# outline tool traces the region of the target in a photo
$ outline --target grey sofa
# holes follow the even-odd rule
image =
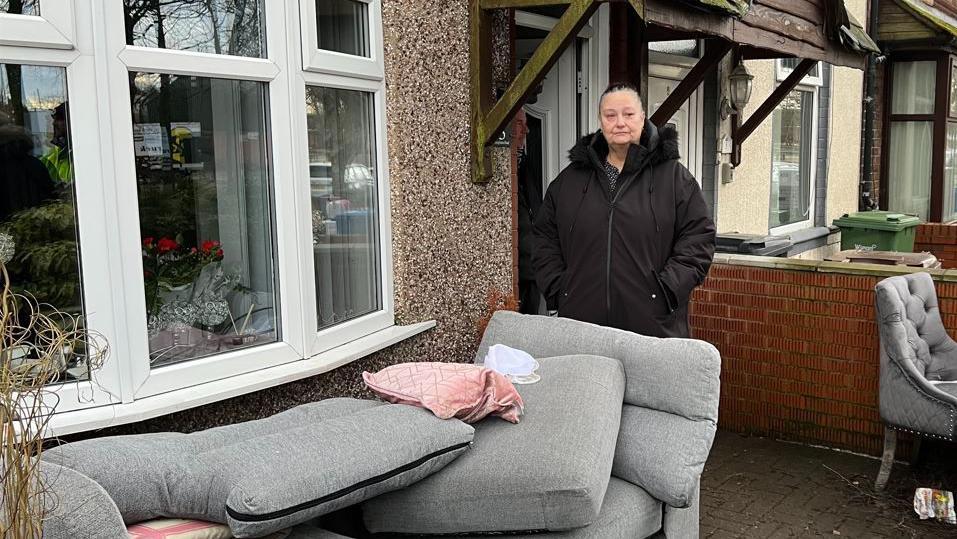
[[[699,479],[716,430],[720,366],[719,353],[709,344],[692,340],[652,338],[561,318],[522,315],[502,311],[493,316],[475,359],[480,363],[491,344],[503,344],[528,351],[541,362],[541,382],[516,387],[525,399],[526,414],[517,426],[491,417],[471,427],[438,420],[433,428],[421,414],[399,410],[375,428],[408,443],[404,423],[419,422],[413,432],[437,445],[426,449],[430,457],[440,453],[448,457],[426,470],[404,466],[403,482],[380,485],[360,480],[365,492],[317,512],[292,523],[292,538],[365,537],[371,529],[380,538],[395,534],[467,537],[502,531],[518,537],[631,539],[652,536],[691,538],[698,537]],[[59,503],[44,537],[121,537],[123,522],[169,513],[164,503],[184,505],[178,497],[200,495],[189,507],[201,506],[199,513],[167,515],[198,518],[204,511],[214,519],[234,525],[223,477],[246,484],[240,498],[249,504],[251,484],[231,461],[242,463],[252,453],[257,460],[282,451],[261,450],[248,433],[254,432],[278,450],[286,437],[309,445],[310,427],[300,424],[336,422],[340,431],[352,414],[379,417],[388,406],[344,399],[337,403],[312,403],[257,422],[228,426],[190,435],[170,433],[95,440],[85,447],[70,443],[44,457],[47,471],[70,480],[48,482]],[[315,446],[296,447],[297,459],[316,454],[314,468],[327,467],[337,476],[370,453],[380,461],[392,453],[369,445],[377,441],[358,438],[340,446],[334,458],[328,456],[329,435],[313,436]],[[162,458],[163,452],[202,451],[202,468]],[[281,486],[288,455],[273,466],[256,462],[271,484]],[[144,482],[153,481],[155,496],[130,501],[125,494]],[[143,465],[130,455],[161,455],[149,461],[151,477],[135,477]],[[289,481],[305,489],[311,482],[300,477],[308,467],[297,466]],[[110,455],[112,450],[132,461],[130,475]],[[77,490],[84,473],[98,477]],[[248,537],[266,528],[245,528]],[[267,499],[259,501],[275,508],[283,505]],[[448,445],[455,453],[434,450]],[[315,510],[317,503],[298,504]],[[438,435],[419,434],[435,428]],[[201,477],[191,487],[190,477]]]

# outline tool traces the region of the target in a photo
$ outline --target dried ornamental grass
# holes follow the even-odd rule
[[[48,425],[59,399],[56,391],[70,355],[84,357],[90,377],[101,366],[108,352],[108,347],[103,337],[84,328],[82,317],[63,312],[47,304],[40,304],[31,296],[12,292],[6,267],[0,262],[2,289],[0,296],[0,498],[0,536],[12,539],[38,539],[42,537],[42,524],[46,514],[55,507],[56,499],[48,494],[44,476],[40,475],[38,463]]]

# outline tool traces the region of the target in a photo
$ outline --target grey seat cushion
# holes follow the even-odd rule
[[[591,526],[564,531],[519,535],[509,535],[505,537],[524,537],[548,539],[639,539],[651,536],[660,530],[662,525],[662,504],[639,487],[620,479],[612,477],[608,486],[598,519]],[[456,535],[452,536],[438,536],[433,539],[488,539],[488,535],[469,536]]]
[[[656,498],[673,507],[687,507],[693,500],[698,488],[698,483],[715,436],[716,424],[705,421],[693,421],[665,412],[625,404],[623,408],[612,475],[641,486]]]
[[[369,500],[363,506],[363,519],[371,532],[438,534],[507,531],[564,530],[589,525],[597,520],[610,476],[621,412],[624,378],[620,362],[609,358],[581,355],[540,359],[540,382],[516,386],[525,401],[525,414],[519,424],[513,425],[497,418],[489,418],[476,424],[474,447],[440,472],[399,491],[390,492]]]
[[[102,486],[115,502],[125,522],[129,524],[166,516],[182,516],[166,514],[162,509],[170,506],[167,478],[168,471],[181,464],[184,458],[253,438],[317,423],[377,406],[382,404],[372,401],[343,398],[325,400],[296,407],[268,418],[215,428],[190,434],[174,433],[161,433],[97,438],[67,444],[47,450],[41,455],[44,461],[55,463],[80,472]]]
[[[47,491],[43,498],[46,517],[43,523],[43,539],[74,539],[78,538],[99,539],[113,539],[126,537],[126,529],[120,514],[108,493],[96,482],[80,473],[53,463],[40,461],[40,474]]]

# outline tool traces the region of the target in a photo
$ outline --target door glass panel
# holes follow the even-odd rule
[[[315,0],[316,4],[318,39],[318,48],[358,56],[369,57],[369,36],[368,3],[357,0]]]
[[[318,317],[317,328],[321,329],[380,309],[382,305],[379,272],[380,265],[376,187],[379,178],[375,154],[373,95],[366,92],[309,86],[306,93],[307,133],[309,148],[309,175],[312,205],[313,252],[315,262]]]
[[[265,57],[265,28],[263,0],[124,0],[127,44],[131,45],[239,56]]]
[[[53,316],[54,310],[78,317],[84,313],[77,227],[73,159],[70,135],[66,72],[62,67],[0,64],[0,260],[6,265],[14,292],[33,296],[40,305],[40,313]],[[59,381],[89,378],[85,362],[75,350],[65,349]],[[26,336],[22,345],[14,346],[8,351],[15,359],[27,361],[35,351],[36,336]],[[27,325],[29,316],[21,316],[20,326]]]
[[[153,367],[275,341],[279,332],[273,240],[273,223],[265,109],[266,89],[264,83],[201,77],[134,73],[132,79],[133,126],[143,267],[149,337],[150,360]]]
[[[672,125],[678,133],[680,162],[688,168],[688,158],[691,154],[690,148],[692,136],[689,132],[689,101],[685,101],[670,119],[666,123]],[[679,82],[668,79],[649,78],[649,110],[648,117],[653,115]]]
[[[889,204],[888,209],[892,211],[917,215],[926,220],[929,216],[933,137],[933,122],[891,122],[889,166],[888,176],[891,180],[889,184]]]
[[[39,15],[39,0],[0,0],[0,13],[5,13],[29,15]]]

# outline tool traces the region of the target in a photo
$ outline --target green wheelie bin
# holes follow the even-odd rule
[[[918,217],[889,211],[868,211],[846,214],[839,218],[834,220],[833,224],[841,229],[841,250],[847,250],[855,249],[862,250],[912,252],[917,228],[921,221]]]

